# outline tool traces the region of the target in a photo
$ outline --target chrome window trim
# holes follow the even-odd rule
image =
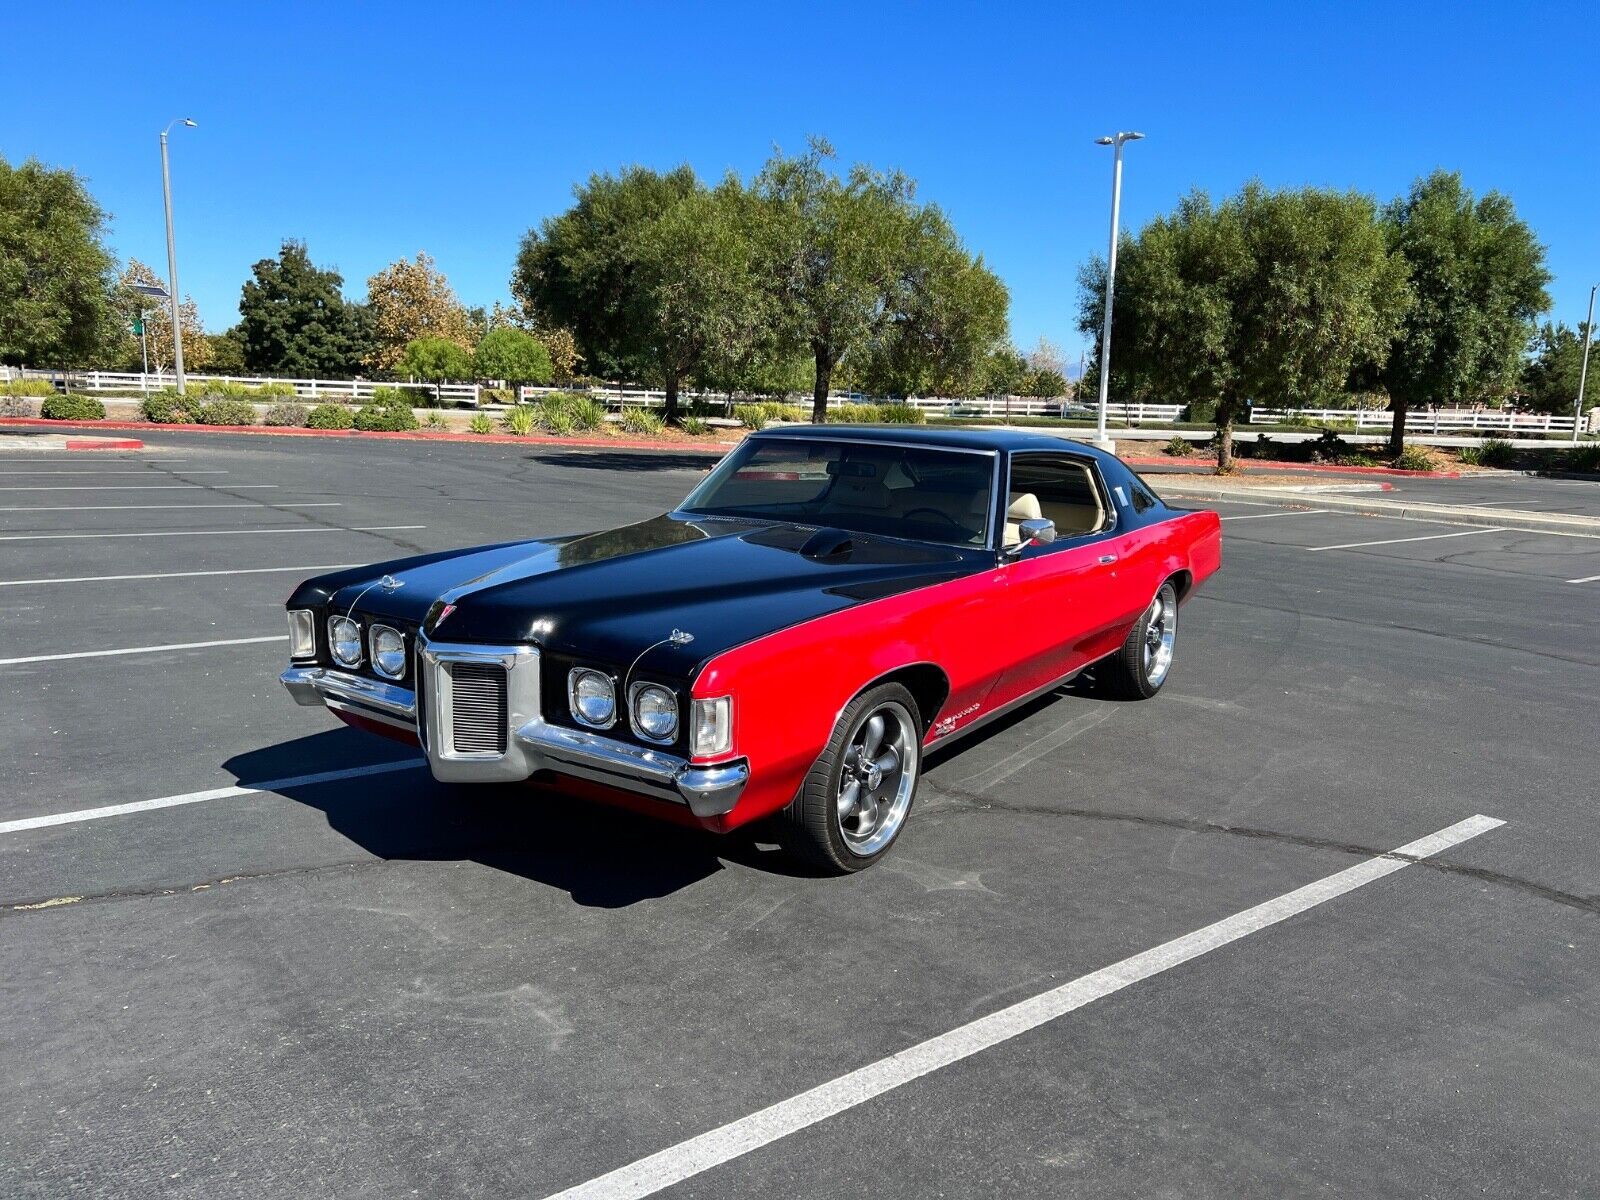
[[[406,673],[405,660],[410,658],[410,649],[404,632],[388,624],[373,624],[368,627],[366,638],[367,659],[375,673],[388,680],[402,680]],[[381,667],[375,648],[376,637],[382,631],[392,632],[401,639],[403,659],[399,672],[392,674]]]
[[[1034,557],[1063,549],[1090,544],[1122,532],[1122,517],[1109,492],[1098,462],[1090,456],[1073,452],[1070,448],[1061,450],[1050,448],[1031,449],[1011,451],[1008,459],[1004,490],[1000,493],[1006,500],[1008,509],[1013,467],[1018,458],[1043,457],[1069,460],[1087,470],[1093,487],[1097,490],[1103,509],[1110,518],[1102,528],[1091,532],[1067,536],[1058,535],[1057,540],[1042,547],[1023,546],[1022,550],[1035,549],[1039,552]],[[1015,553],[1006,560],[1006,565],[1026,560],[1021,553]]]
[[[635,735],[644,741],[656,746],[669,746],[675,744],[683,730],[683,698],[679,691],[669,685],[649,680],[637,680],[629,685],[627,698],[628,704],[629,725]],[[672,736],[663,739],[655,737],[647,733],[640,727],[635,710],[635,699],[638,693],[648,687],[652,687],[666,692],[673,697],[676,714],[676,719]]]
[[[347,669],[354,669],[360,667],[364,660],[365,640],[362,636],[360,622],[349,614],[334,614],[327,619],[326,626],[330,657],[335,665]],[[335,649],[336,639],[333,632],[335,624],[340,622],[348,622],[355,626],[357,632],[356,641],[358,648],[357,659],[353,662],[347,662],[338,656]]]
[[[568,712],[577,723],[588,729],[604,730],[612,728],[616,725],[620,706],[618,702],[616,678],[600,668],[577,666],[570,669],[568,673],[567,686]],[[576,702],[576,687],[577,677],[584,674],[598,675],[609,680],[611,684],[613,697],[613,711],[610,719],[604,723],[591,722],[582,715]]]

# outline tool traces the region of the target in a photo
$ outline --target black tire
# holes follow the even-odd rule
[[[1160,588],[1156,596],[1132,627],[1122,647],[1094,668],[1095,682],[1099,691],[1108,698],[1126,700],[1148,699],[1156,695],[1169,677],[1175,642],[1178,608],[1177,592],[1170,580]]]
[[[901,834],[912,807],[920,777],[923,727],[917,704],[907,689],[892,683],[875,686],[859,695],[844,709],[824,751],[812,767],[794,800],[782,813],[781,832],[786,849],[808,863],[831,875],[857,872],[881,860]],[[873,717],[883,717],[881,748],[902,760],[891,784],[885,772],[869,787],[871,766],[883,763],[886,753],[864,764],[860,759]],[[845,788],[854,781],[858,800],[847,818],[841,811]],[[874,816],[884,805],[883,826],[872,831],[864,817],[868,803]],[[855,826],[854,834],[846,834],[846,824]]]

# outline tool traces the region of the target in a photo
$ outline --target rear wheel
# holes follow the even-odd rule
[[[796,798],[785,811],[787,843],[796,854],[829,872],[848,873],[863,869],[881,858],[898,837],[913,804],[920,774],[922,727],[915,699],[899,684],[885,684],[868,690],[845,707],[827,746],[807,776]]]
[[[1159,590],[1151,604],[1135,623],[1121,649],[1095,670],[1096,681],[1108,696],[1121,699],[1146,699],[1154,696],[1166,682],[1174,656],[1178,614],[1177,589],[1168,581]]]

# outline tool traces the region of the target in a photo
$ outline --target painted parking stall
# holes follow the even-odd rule
[[[1496,1190],[1586,1194],[1594,1172],[1578,1122],[1592,1075],[1593,832],[1586,801],[1597,671],[1562,622],[1596,545],[1513,530],[1400,543],[1462,527],[1223,501],[1224,569],[1183,613],[1172,683],[1151,705],[1110,705],[1079,685],[1042,698],[963,746],[933,755],[907,836],[880,869],[840,882],[795,873],[761,832],[720,841],[524,787],[462,795],[395,747],[288,704],[281,690],[283,598],[304,575],[425,550],[614,525],[660,512],[699,477],[680,465],[516,447],[437,447],[175,434],[153,453],[195,470],[194,510],[159,526],[148,513],[0,514],[0,533],[172,533],[2,542],[0,658],[95,653],[0,667],[5,791],[0,802],[0,949],[9,965],[5,1191],[55,1191],[85,1181],[106,1194],[223,1194],[247,1176],[257,1194],[787,1195],[797,1185],[826,1194],[1132,1194],[1158,1177],[1190,1194]],[[275,485],[242,497],[276,509],[207,510],[233,481]]]

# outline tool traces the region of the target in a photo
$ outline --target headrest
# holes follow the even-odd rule
[[[1019,521],[1031,519],[1042,519],[1042,512],[1039,502],[1033,493],[1013,493],[1006,515],[1008,521]]]

